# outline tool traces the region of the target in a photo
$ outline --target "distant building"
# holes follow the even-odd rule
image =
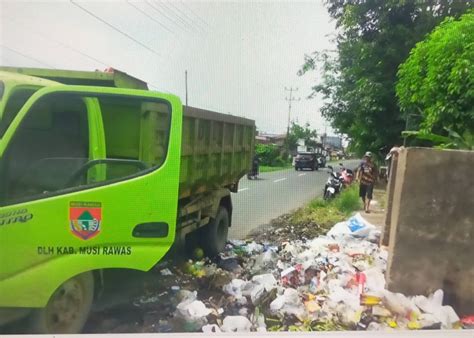
[[[258,134],[255,138],[257,144],[270,144],[270,140],[267,138],[259,135]]]
[[[321,138],[321,142],[324,146],[325,148],[329,148],[337,150],[342,150],[342,138],[337,136],[332,136],[322,135]]]
[[[274,144],[281,147],[284,146],[286,138],[286,134],[265,134],[263,133],[256,136],[256,143],[261,144]]]

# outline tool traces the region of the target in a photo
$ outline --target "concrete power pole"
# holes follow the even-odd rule
[[[187,70],[185,70],[185,98],[186,106],[188,106],[188,81]]]
[[[292,93],[298,91],[298,88],[294,88],[290,87],[290,88],[285,87],[285,91],[289,92],[289,96],[284,98],[286,99],[284,100],[288,101],[289,105],[288,110],[288,115],[287,132],[286,137],[288,142],[290,125],[290,121],[292,102],[295,101],[299,101],[302,99],[298,98],[294,98]]]

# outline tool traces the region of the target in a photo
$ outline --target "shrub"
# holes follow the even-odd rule
[[[255,152],[258,157],[259,157],[261,166],[262,165],[273,166],[275,161],[279,156],[279,149],[276,145],[257,144],[256,147]]]

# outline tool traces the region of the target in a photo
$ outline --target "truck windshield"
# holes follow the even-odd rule
[[[18,126],[15,126],[15,132],[3,155],[0,170],[0,205],[7,205],[24,201],[38,199],[65,193],[67,189],[83,189],[100,184],[106,184],[141,174],[150,169],[157,169],[166,159],[171,118],[171,109],[167,101],[131,96],[108,95],[84,96],[82,94],[57,92],[46,95],[33,104]],[[96,125],[94,118],[102,118],[103,130]],[[95,100],[97,108],[90,108],[85,102]],[[93,154],[93,150],[100,150],[101,154]],[[103,142],[98,142],[99,137]]]
[[[5,106],[4,111],[0,113],[1,120],[0,121],[0,138],[2,138],[4,134],[19,111],[36,90],[32,88],[16,88],[7,100],[8,100]]]

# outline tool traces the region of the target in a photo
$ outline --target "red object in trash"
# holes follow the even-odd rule
[[[366,282],[366,275],[362,272],[357,272],[355,276],[355,280],[357,284],[358,288],[359,294],[362,294],[364,291],[365,286]]]
[[[366,275],[362,272],[356,272],[356,273],[352,279],[348,282],[346,287],[357,287],[359,291],[359,294],[363,294],[366,282]]]
[[[362,272],[357,272],[355,276],[355,280],[358,285],[365,285],[366,281],[366,275]]]
[[[462,322],[463,327],[468,328],[474,328],[474,315],[468,315],[470,316],[466,316],[461,319],[461,324]]]

